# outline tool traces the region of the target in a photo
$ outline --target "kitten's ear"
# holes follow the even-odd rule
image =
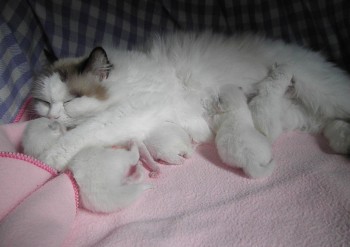
[[[46,57],[46,58],[50,64],[52,64],[56,61],[58,60],[57,56],[52,52],[46,49],[44,49],[44,53]]]
[[[100,81],[104,80],[104,79],[108,78],[109,73],[113,66],[109,61],[107,55],[106,51],[101,47],[97,47],[92,50],[92,51],[87,59],[83,61],[82,65],[81,70],[82,73],[86,73],[88,72],[92,73],[98,77]]]

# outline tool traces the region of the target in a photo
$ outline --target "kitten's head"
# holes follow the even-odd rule
[[[101,101],[107,100],[108,96],[106,87],[103,85],[103,81],[108,77],[109,73],[113,66],[109,63],[107,55],[103,48],[97,47],[92,51],[88,57],[58,59],[47,52],[45,52],[50,63],[33,83],[32,96],[34,100],[34,108],[38,115],[44,117],[57,120],[67,125],[75,123],[80,118],[84,118],[85,112],[79,111],[79,104],[84,104],[84,98],[95,98]],[[89,109],[84,107],[85,111]],[[79,98],[79,101],[75,100]]]

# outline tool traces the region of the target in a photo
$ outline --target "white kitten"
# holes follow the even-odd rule
[[[80,200],[84,208],[96,212],[112,212],[128,205],[135,201],[142,193],[145,190],[152,188],[151,185],[141,183],[142,179],[142,171],[138,164],[139,158],[138,145],[132,144],[129,150],[98,147],[87,147],[78,152],[70,161],[68,167],[72,172],[75,179],[79,187]],[[64,126],[56,121],[53,121],[46,118],[39,118],[29,122],[24,134],[22,145],[26,154],[37,157],[45,150],[55,143],[59,137],[65,134],[66,130]],[[136,170],[130,175],[129,173],[132,169]]]
[[[282,102],[285,101],[284,96],[286,91],[288,87],[292,82],[292,75],[286,66],[282,65],[274,64],[271,69],[267,77],[260,82],[256,85],[257,94],[249,103],[249,108],[251,112],[254,122],[255,127],[265,135],[268,137],[271,142],[281,134],[283,130],[283,125],[281,117],[284,113],[282,105]]]
[[[212,126],[215,126],[216,136],[215,140],[219,155],[223,162],[229,165],[242,168],[249,177],[256,178],[267,176],[272,173],[274,166],[269,142],[267,138],[255,129],[252,117],[247,104],[247,100],[242,90],[232,85],[224,85],[219,92],[219,104],[215,106],[219,108],[218,114],[212,116]],[[213,104],[217,104],[215,100]]]
[[[138,163],[139,158],[139,154],[137,145],[133,144],[129,150],[97,147],[89,147],[84,149],[74,156],[70,163],[69,168],[73,173],[75,179],[79,187],[80,199],[82,204],[85,208],[95,212],[103,212],[108,213],[127,206],[134,202],[145,190],[152,188],[152,186],[148,184],[139,183],[140,178],[140,168],[136,166],[136,176],[132,177],[128,176],[130,169]]]

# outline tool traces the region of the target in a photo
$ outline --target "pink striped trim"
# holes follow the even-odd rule
[[[63,173],[67,175],[71,182],[72,183],[75,196],[76,211],[77,209],[78,211],[79,205],[79,188],[77,183],[74,177],[74,174],[69,170],[67,170]]]
[[[14,159],[24,161],[32,164],[38,167],[39,168],[44,170],[50,173],[51,175],[56,176],[58,173],[55,169],[51,167],[39,160],[35,159],[35,158],[25,154],[12,152],[8,152],[0,151],[0,157]]]
[[[14,120],[13,123],[17,123],[21,121],[26,111],[28,106],[30,103],[32,99],[32,97],[30,97],[26,99],[24,103],[21,107]]]

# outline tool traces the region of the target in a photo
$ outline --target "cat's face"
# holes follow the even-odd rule
[[[87,58],[75,58],[55,59],[48,67],[34,82],[32,93],[34,101],[34,108],[39,116],[54,119],[68,126],[76,124],[80,120],[85,118],[90,114],[92,109],[94,109],[93,102],[101,101],[105,101],[108,97],[107,89],[103,86],[102,81],[107,78],[109,72],[112,67],[107,58],[105,51],[101,48],[95,48]],[[91,101],[92,97],[95,101]]]

